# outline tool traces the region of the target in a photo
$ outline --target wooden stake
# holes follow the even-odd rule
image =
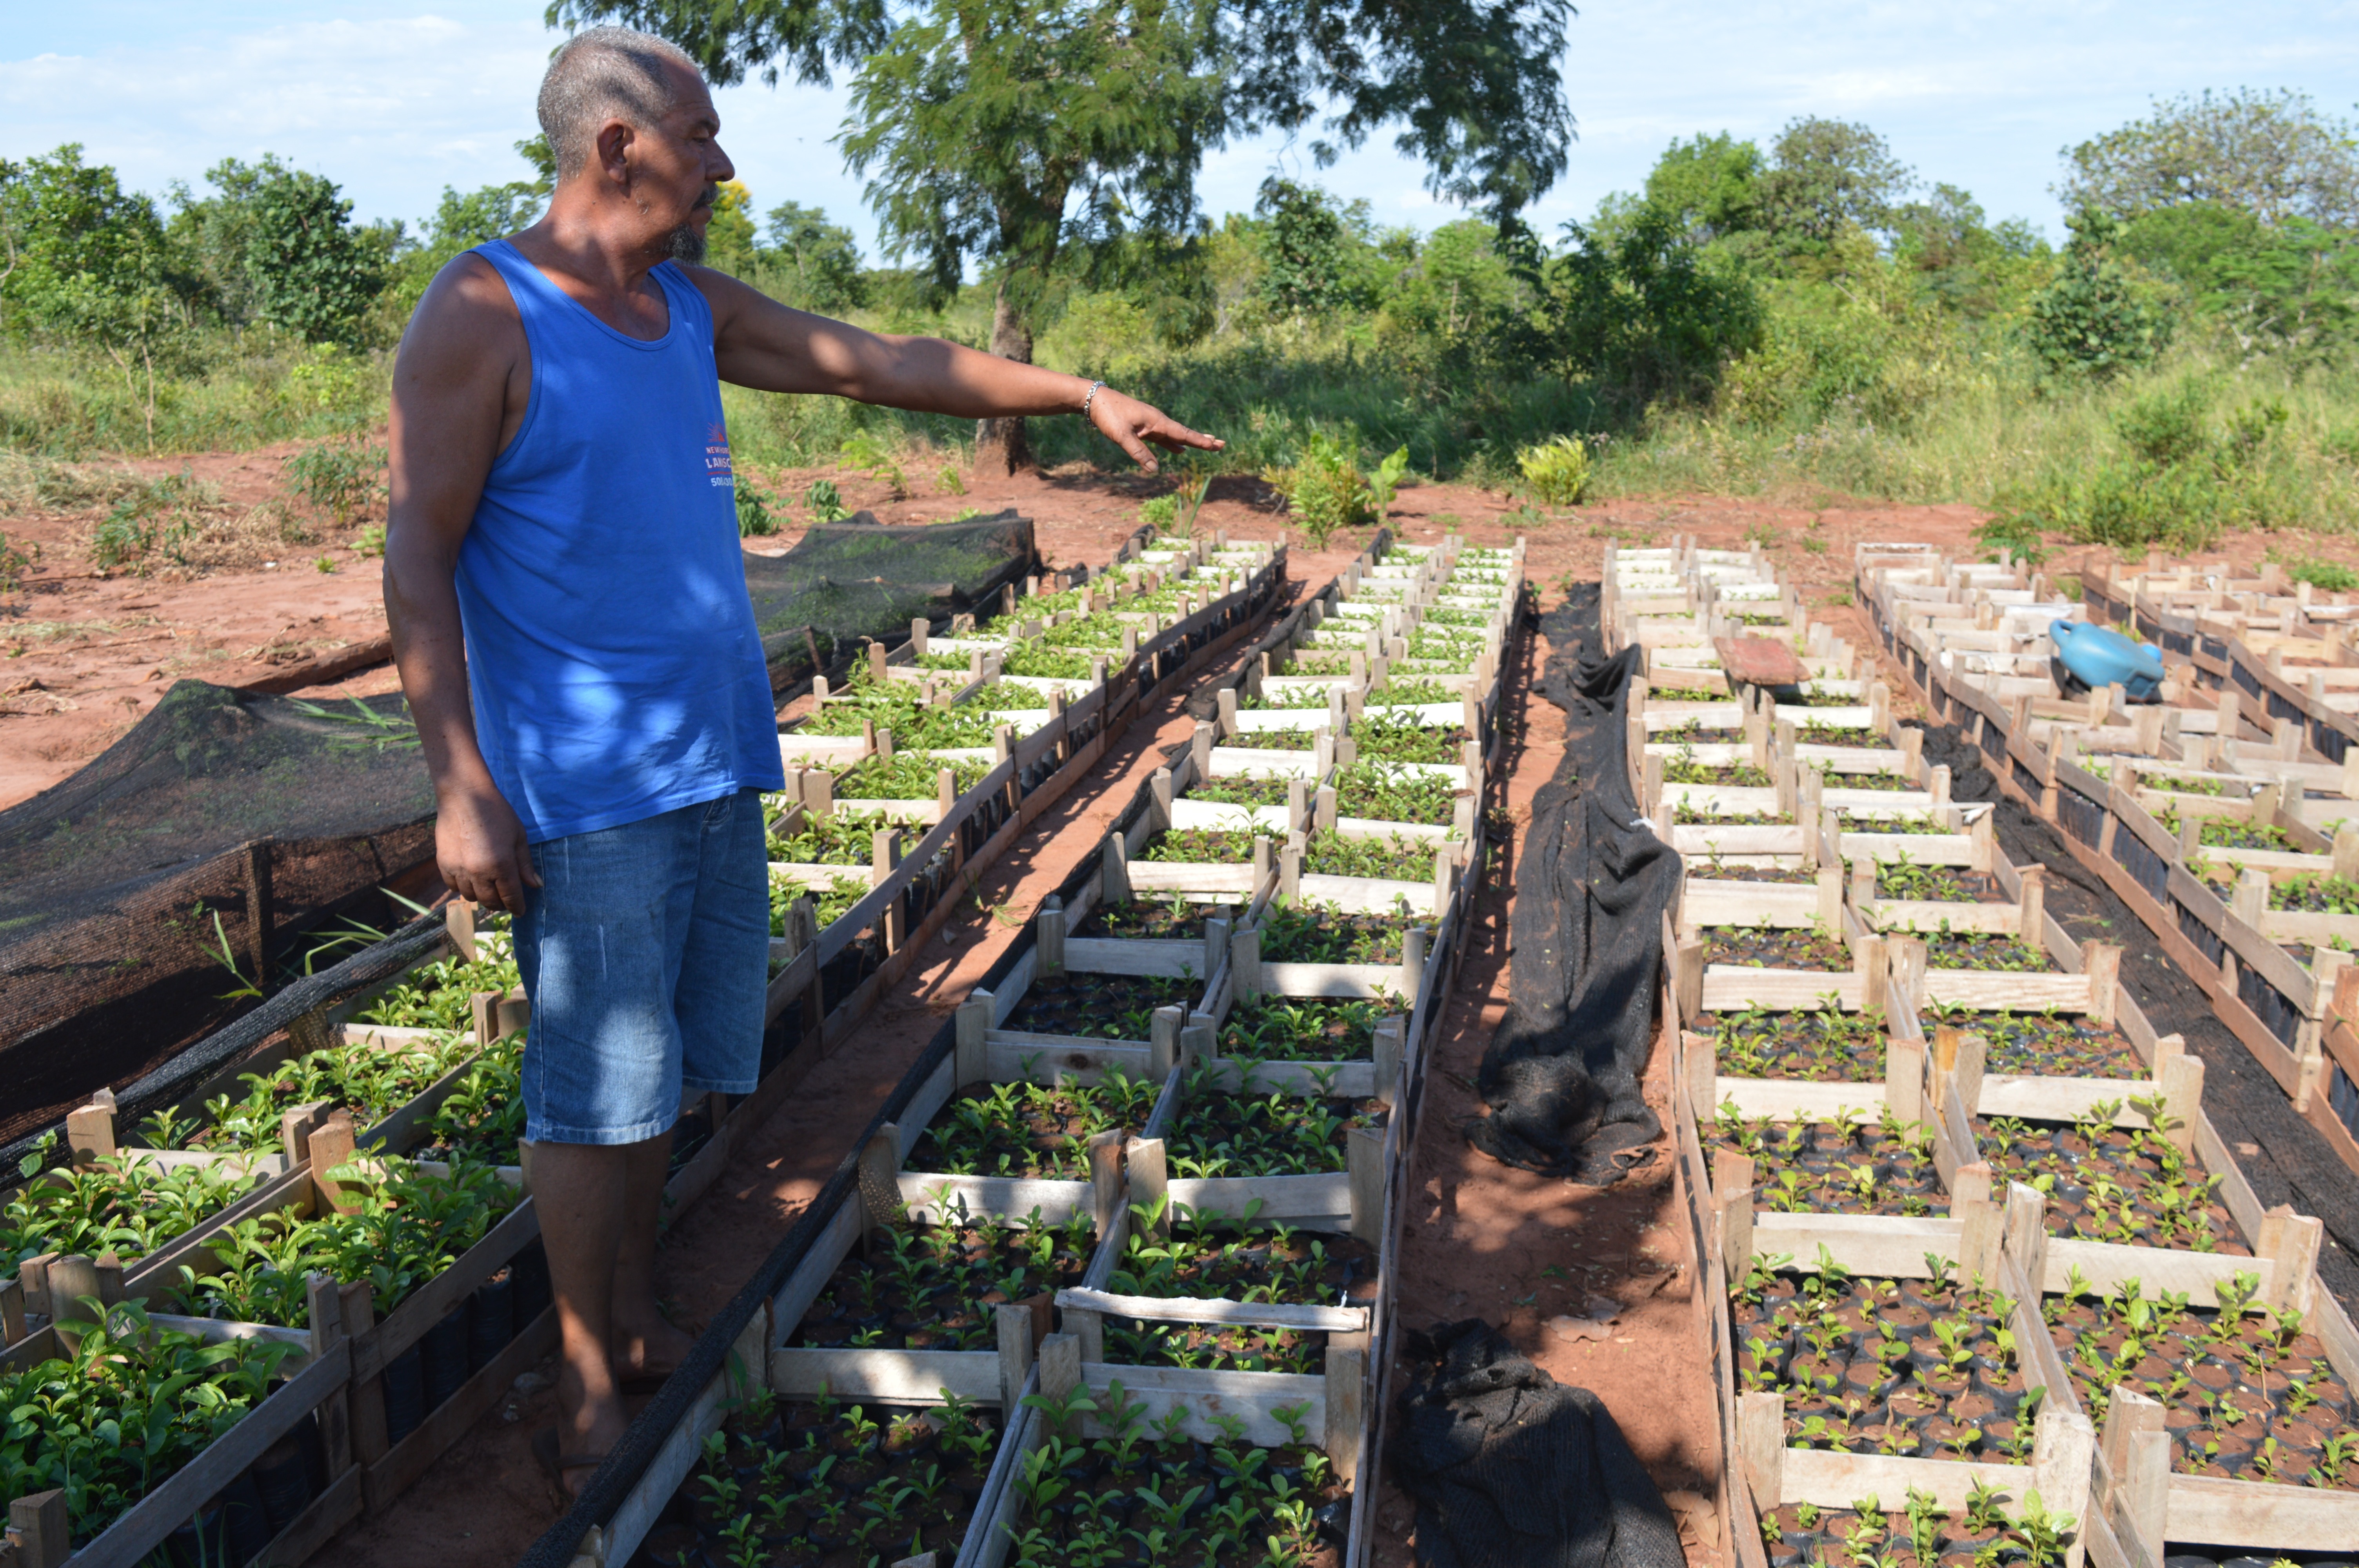
[[[999,1363],[1000,1405],[1004,1419],[1012,1422],[1020,1410],[1019,1400],[1033,1365],[1034,1346],[1034,1314],[1028,1305],[1014,1303],[998,1304],[994,1312]]]
[[[1185,1025],[1184,1011],[1176,1004],[1157,1008],[1151,1015],[1148,1066],[1150,1076],[1159,1081],[1168,1078],[1180,1062],[1180,1034]]]
[[[1142,1234],[1162,1240],[1169,1235],[1168,1159],[1163,1139],[1131,1138],[1125,1148],[1130,1206],[1145,1214],[1133,1214],[1133,1222]]]
[[[1382,1129],[1354,1127],[1347,1130],[1347,1181],[1351,1205],[1350,1233],[1371,1247],[1381,1246],[1385,1189],[1384,1151],[1385,1134]]]
[[[989,1080],[987,1033],[991,1026],[995,1000],[989,991],[976,988],[954,1012],[956,1088]]]
[[[1746,1392],[1739,1394],[1737,1415],[1737,1445],[1756,1509],[1765,1514],[1782,1504],[1783,1455],[1786,1448],[1784,1427],[1784,1397],[1775,1392]]]
[[[63,1490],[53,1489],[13,1499],[9,1507],[9,1530],[25,1568],[61,1568],[72,1553],[67,1500]]]
[[[1134,895],[1127,870],[1127,847],[1123,833],[1112,830],[1106,836],[1100,858],[1102,900],[1108,904],[1127,901]]]
[[[1366,1385],[1366,1352],[1363,1349],[1329,1345],[1324,1353],[1324,1446],[1338,1478],[1347,1483],[1355,1478],[1364,1422],[1364,1401]]]
[[[306,1147],[311,1178],[321,1204],[341,1215],[357,1214],[363,1206],[360,1197],[341,1185],[329,1173],[353,1160],[356,1150],[356,1134],[350,1110],[339,1108],[329,1114],[308,1138]]]
[[[1086,1156],[1091,1175],[1093,1216],[1097,1236],[1103,1241],[1110,1233],[1121,1204],[1122,1178],[1121,1152],[1125,1136],[1119,1129],[1107,1129],[1090,1135],[1086,1143]]]

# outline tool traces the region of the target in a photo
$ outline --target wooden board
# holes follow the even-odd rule
[[[2359,1493],[2172,1474],[2166,1490],[2165,1535],[2171,1541],[2215,1541],[2275,1551],[2351,1552],[2359,1541]]]
[[[996,1407],[1001,1400],[999,1357],[995,1351],[947,1351],[886,1349],[780,1347],[769,1352],[769,1384],[774,1392],[804,1400],[828,1392],[839,1399],[894,1404],[938,1405],[945,1390],[963,1400]]]
[[[1759,686],[1778,687],[1799,685],[1810,679],[1810,673],[1786,643],[1765,638],[1741,635],[1712,639],[1722,666],[1733,680]]]
[[[1810,1503],[1821,1508],[1848,1509],[1854,1501],[1873,1494],[1886,1508],[1897,1508],[1912,1489],[1930,1494],[1940,1507],[1962,1514],[1975,1482],[2000,1491],[2009,1506],[2018,1508],[2034,1482],[2034,1471],[2027,1466],[1850,1454],[1788,1446],[1782,1456],[1783,1482],[1779,1502]]]
[[[1215,1299],[1141,1297],[1089,1290],[1062,1289],[1056,1294],[1057,1309],[1096,1312],[1109,1316],[1144,1321],[1265,1327],[1305,1332],[1357,1333],[1368,1328],[1369,1314],[1367,1308],[1228,1301]]]

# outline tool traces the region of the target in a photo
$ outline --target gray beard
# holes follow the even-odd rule
[[[707,252],[706,239],[692,223],[684,223],[665,236],[661,249],[665,258],[675,262],[693,265],[701,263]]]

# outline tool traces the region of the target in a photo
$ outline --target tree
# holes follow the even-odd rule
[[[1260,187],[1256,213],[1264,222],[1261,236],[1262,271],[1257,290],[1273,312],[1299,316],[1321,314],[1346,303],[1349,294],[1345,253],[1346,222],[1329,192],[1272,176]]]
[[[1789,123],[1772,146],[1772,166],[1759,183],[1765,220],[1781,250],[1790,256],[1825,256],[1846,227],[1875,232],[1890,231],[1896,201],[1915,184],[1914,172],[1893,157],[1884,138],[1864,124],[1804,116]]]
[[[1577,223],[1565,225],[1568,247],[1538,270],[1543,297],[1537,311],[1563,374],[1589,377],[1604,401],[1636,416],[1658,400],[1695,396],[1708,390],[1724,364],[1760,338],[1762,313],[1753,285],[1740,269],[1689,243],[1669,213],[1644,203],[1622,232],[1608,241],[1596,241]]]
[[[2247,348],[2256,338],[2312,351],[2346,342],[2359,325],[2359,237],[2295,216],[2270,226],[2248,211],[2214,201],[2190,201],[2148,210],[2125,223],[2118,243],[2123,254],[2177,280],[2199,312],[2243,338]]]
[[[259,183],[251,200],[251,221],[246,234],[245,260],[257,315],[312,343],[350,342],[385,281],[371,250],[348,222],[352,205],[325,177],[283,168]]]
[[[1692,244],[1728,242],[1757,233],[1763,226],[1762,188],[1765,162],[1756,144],[1723,133],[1673,141],[1648,175],[1643,199],[1667,215]]]
[[[751,192],[742,181],[733,179],[720,185],[705,235],[708,265],[741,278],[751,276],[757,261],[757,240],[751,210]]]
[[[868,291],[854,235],[847,227],[829,222],[824,210],[788,201],[772,209],[767,217],[772,254],[792,271],[794,297],[788,302],[821,313],[837,313],[866,304]]]
[[[83,165],[80,144],[69,144],[48,155],[5,166],[0,183],[0,235],[5,235],[8,270],[0,287],[6,325],[12,333],[42,337],[66,347],[95,347],[114,361],[135,401],[140,397],[137,372],[145,371],[147,435],[153,448],[156,356],[186,324],[185,289],[190,280],[173,276],[162,222],[148,198],[122,190],[112,168]]]
[[[2168,340],[2168,320],[2142,297],[2133,278],[2112,253],[2122,231],[2119,222],[2103,210],[2086,209],[2067,221],[2073,233],[2056,280],[2031,299],[2025,332],[2028,344],[2050,372],[2105,377],[2153,359]]]
[[[1067,247],[1113,246],[1140,230],[1185,243],[1196,220],[1195,178],[1206,149],[1267,126],[1295,134],[1325,115],[1310,151],[1322,164],[1385,125],[1400,124],[1397,146],[1427,163],[1433,193],[1510,218],[1562,173],[1571,130],[1560,80],[1568,0],[1430,0],[1413,5],[1373,0],[553,0],[551,25],[619,20],[670,37],[724,84],[755,70],[775,84],[782,71],[825,82],[830,66],[856,65],[853,113],[840,143],[867,186],[886,254],[920,256],[945,290],[979,261],[995,288],[992,351],[1025,361],[1052,270]],[[1027,460],[1022,421],[992,421],[978,430],[978,462],[987,469]]]
[[[2152,115],[2065,150],[2066,174],[2054,191],[2070,210],[2096,209],[2123,220],[2178,203],[2211,202],[2245,211],[2269,226],[2298,217],[2332,227],[2359,227],[2359,147],[2350,123],[2319,114],[2307,95],[2282,90],[2271,93],[2241,89],[2234,94],[2189,96],[2156,102]]]

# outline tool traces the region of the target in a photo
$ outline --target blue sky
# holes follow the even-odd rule
[[[1766,139],[1793,115],[1814,114],[1868,122],[1926,178],[1966,186],[1995,219],[2017,215],[2060,237],[2060,215],[2049,192],[2061,147],[2139,115],[2154,97],[2204,89],[2295,87],[2342,116],[2359,103],[2359,0],[2191,4],[2185,0],[2046,0],[2046,4],[1700,3],[1696,0],[1592,0],[1571,27],[1565,84],[1582,134],[1566,175],[1532,214],[1544,229],[1590,212],[1608,191],[1634,189],[1670,138],[1719,129]],[[83,0],[54,9],[18,5],[0,42],[0,156],[21,156],[72,140],[151,193],[222,158],[276,152],[341,182],[362,217],[421,217],[446,183],[466,189],[522,175],[510,144],[533,131],[532,93],[555,37],[541,25],[541,0],[481,0],[437,10],[417,0],[298,5],[276,0]],[[844,117],[841,82],[835,92],[752,84],[721,93],[724,142],[761,210],[788,199],[823,207],[870,243],[874,227],[831,139]],[[1456,214],[1424,195],[1419,168],[1385,142],[1318,176],[1333,189],[1371,201],[1379,222],[1430,227]],[[1267,137],[1213,154],[1199,187],[1207,211],[1244,210],[1274,164],[1307,173],[1308,157]]]

